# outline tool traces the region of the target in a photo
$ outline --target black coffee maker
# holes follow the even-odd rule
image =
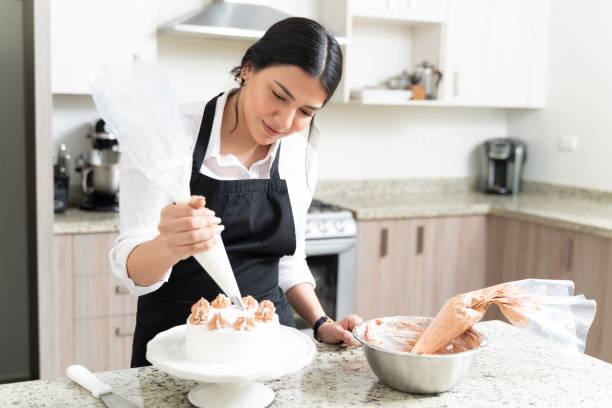
[[[497,138],[486,141],[480,146],[481,166],[481,189],[483,192],[499,194],[516,194],[520,191],[523,167],[527,157],[527,148],[525,143],[517,139],[511,138]]]

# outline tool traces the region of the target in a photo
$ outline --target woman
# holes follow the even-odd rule
[[[341,77],[342,55],[336,40],[319,23],[303,18],[290,18],[274,24],[260,40],[248,49],[240,65],[232,71],[240,86],[212,99],[194,115],[185,115],[186,128],[194,133],[195,144],[190,184],[192,196],[189,204],[176,205],[128,163],[123,163],[121,186],[121,233],[110,254],[113,270],[139,298],[132,356],[132,367],[148,365],[145,355],[147,342],[160,332],[185,322],[192,304],[203,296],[211,302],[221,290],[191,256],[213,246],[215,236],[221,232],[241,293],[253,295],[257,300],[270,299],[275,303],[281,324],[295,326],[289,303],[315,330],[315,338],[330,343],[353,343],[351,329],[362,320],[354,314],[335,323],[327,318],[314,292],[314,280],[305,261],[304,234],[306,213],[311,200],[315,182],[316,158],[309,144],[297,133],[309,126],[309,140],[313,132],[315,115],[330,99]]]

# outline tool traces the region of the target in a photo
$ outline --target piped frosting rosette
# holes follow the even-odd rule
[[[203,324],[208,320],[208,316],[211,309],[211,307],[208,301],[202,297],[196,303],[192,305],[191,310],[191,314],[189,318],[189,322],[194,325]]]
[[[206,299],[202,298],[192,305],[188,322],[193,325],[205,325],[210,330],[217,330],[231,327],[236,330],[241,331],[249,331],[254,329],[257,322],[266,323],[274,320],[276,310],[274,304],[269,300],[264,300],[259,302],[251,296],[246,296],[241,299],[246,308],[246,311],[241,311],[231,304],[231,300],[223,294],[219,294],[210,304]]]
[[[272,302],[268,300],[263,300],[265,301],[260,302],[259,306],[255,314],[255,320],[258,321],[265,322],[273,320],[275,312],[275,307]]]

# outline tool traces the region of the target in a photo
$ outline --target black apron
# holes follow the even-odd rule
[[[216,101],[220,95],[207,102],[194,151],[190,187],[192,195],[203,195],[206,199],[206,207],[214,211],[225,226],[222,237],[242,296],[251,295],[259,301],[269,299],[274,302],[281,324],[295,327],[292,311],[283,292],[278,286],[279,264],[280,257],[294,254],[296,246],[296,239],[292,209],[285,180],[280,179],[278,169],[280,145],[270,171],[270,179],[219,180],[203,175],[200,171],[209,141],[215,113]],[[202,297],[211,302],[222,290],[191,256],[173,266],[169,280],[154,292],[139,297],[132,353],[131,367],[151,365],[145,358],[147,342],[157,334],[177,325],[185,324],[192,304]]]

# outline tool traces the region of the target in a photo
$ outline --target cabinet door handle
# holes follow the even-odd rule
[[[388,230],[387,228],[383,228],[381,229],[380,248],[380,257],[386,257],[388,253]]]
[[[424,228],[423,226],[419,226],[417,227],[416,236],[416,254],[418,255],[422,253],[423,252],[424,240],[423,242],[424,234]]]
[[[565,258],[565,267],[566,271],[570,272],[572,268],[573,254],[573,238],[569,237],[571,238],[568,238],[566,251]]]
[[[129,294],[129,290],[126,287],[118,285],[115,288],[115,294],[120,295],[125,295]]]
[[[134,332],[135,331],[131,328],[116,328],[115,331],[115,335],[118,337],[122,337],[133,336]]]

